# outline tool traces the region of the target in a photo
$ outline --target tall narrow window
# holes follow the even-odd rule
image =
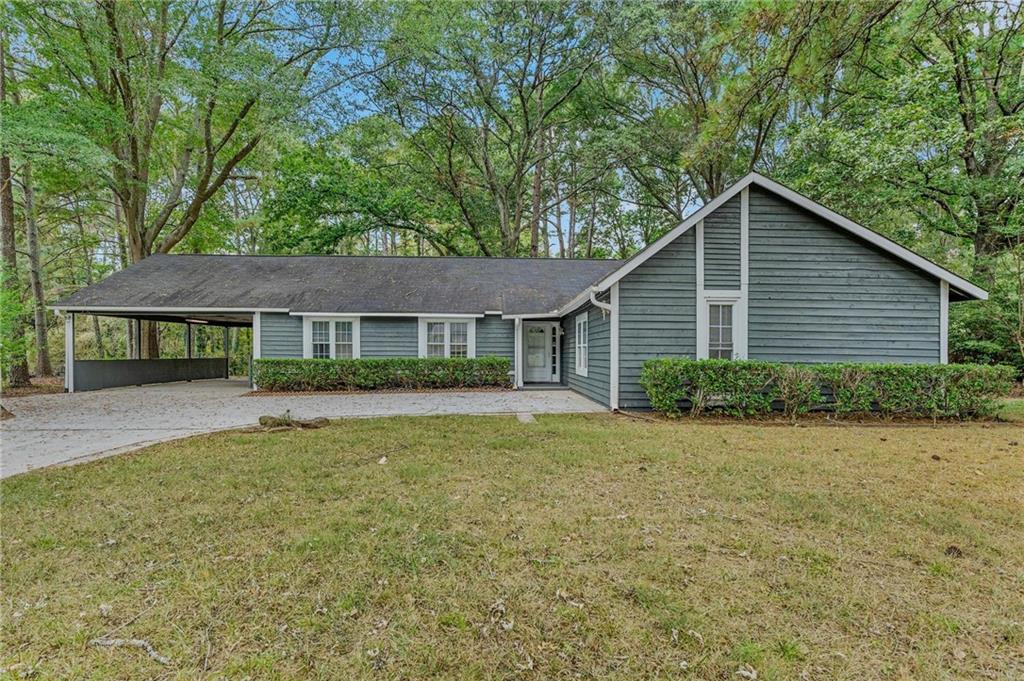
[[[733,304],[708,304],[708,356],[712,359],[732,359],[734,355],[733,336]]]
[[[575,318],[575,365],[576,373],[581,376],[587,376],[589,361],[589,322],[588,313],[584,312]]]
[[[445,328],[446,324],[443,322],[427,322],[427,357],[446,357],[445,346]]]
[[[312,357],[316,359],[329,359],[331,356],[331,329],[330,322],[326,321],[313,321],[311,329],[312,339]]]
[[[334,357],[338,359],[349,359],[354,357],[353,321],[337,321],[335,324],[335,353]]]
[[[449,326],[450,339],[449,350],[449,357],[468,357],[468,323],[464,322],[451,322]]]

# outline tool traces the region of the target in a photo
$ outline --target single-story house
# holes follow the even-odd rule
[[[643,362],[656,357],[728,358],[810,363],[844,361],[923,363],[947,362],[948,303],[988,297],[984,290],[900,245],[763,176],[751,173],[629,260],[436,257],[156,255],[77,292],[53,306],[66,315],[70,339],[75,312],[197,324],[253,327],[253,358],[467,357],[497,355],[512,359],[514,387],[562,384],[611,408],[643,408],[649,405],[638,381]],[[68,346],[68,390],[181,378],[181,370],[162,372],[145,364],[175,360],[136,360],[123,380],[95,367],[102,362],[75,362],[73,347]],[[224,372],[222,360],[207,373]]]

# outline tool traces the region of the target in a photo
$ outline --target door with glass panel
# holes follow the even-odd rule
[[[541,323],[528,323],[524,325],[525,349],[523,380],[530,383],[551,382],[556,382],[560,380],[559,373],[560,353],[557,323],[549,322]]]

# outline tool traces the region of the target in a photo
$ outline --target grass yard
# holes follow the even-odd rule
[[[218,433],[76,467],[31,473],[3,482],[2,640],[0,666],[46,678],[652,678],[756,679],[1011,679],[1024,677],[1024,436],[1017,424],[866,427],[654,423],[607,415],[540,417],[535,425],[503,417],[450,417],[345,421],[314,432]],[[90,646],[98,636],[146,639],[171,662],[163,667],[138,649]]]

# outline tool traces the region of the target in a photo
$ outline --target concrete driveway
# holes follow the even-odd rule
[[[156,442],[212,431],[254,425],[261,415],[278,415],[289,409],[296,418],[328,417],[333,418],[409,415],[602,412],[603,407],[569,390],[476,392],[371,393],[347,394],[250,396],[246,380],[213,380],[111,389],[83,393],[42,395],[4,399],[4,404],[16,417],[0,422],[0,477],[7,477],[41,467],[79,462],[123,452]]]

